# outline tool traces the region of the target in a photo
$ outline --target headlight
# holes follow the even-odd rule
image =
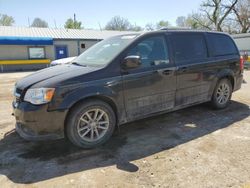
[[[24,100],[24,101],[29,102],[33,104],[39,105],[37,104],[43,104],[47,103],[51,101],[54,94],[55,89],[53,88],[37,88],[33,89],[28,89],[25,95]]]
[[[15,83],[13,90],[13,96],[15,96],[16,92],[16,85]]]

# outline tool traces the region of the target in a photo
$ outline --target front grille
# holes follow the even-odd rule
[[[21,95],[22,91],[21,89],[17,88],[16,89],[15,93],[19,94],[20,95]]]
[[[15,101],[16,103],[20,103],[21,100],[19,99],[21,98],[16,96]]]
[[[18,88],[15,88],[14,94],[15,96],[15,102],[17,103],[21,102],[21,98],[22,90]]]

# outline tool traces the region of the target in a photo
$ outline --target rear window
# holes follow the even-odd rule
[[[206,43],[203,34],[193,33],[192,34],[188,33],[189,34],[174,34],[172,37],[172,44],[173,42],[175,60],[177,63],[181,63],[183,62],[188,63],[192,63],[196,60],[200,60],[206,58],[207,56],[207,52]]]
[[[238,54],[238,52],[236,46],[235,46],[233,41],[229,36],[221,34],[213,34],[209,33],[208,36],[209,40],[208,40],[210,44],[213,57],[214,56],[220,56],[227,55]]]

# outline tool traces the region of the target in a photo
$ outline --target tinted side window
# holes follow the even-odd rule
[[[140,56],[142,64],[141,68],[149,67],[162,64],[167,64],[169,63],[169,59],[168,52],[165,40],[166,39],[162,36],[158,36],[154,37],[151,37],[144,40],[138,43],[135,47],[131,49],[127,55],[129,56],[132,55],[136,55]]]
[[[189,62],[192,63],[192,60],[196,60],[203,59],[207,57],[207,52],[206,43],[203,35],[201,34],[184,34],[180,33],[182,34],[174,34],[172,37],[172,41],[174,49],[174,53],[175,59],[177,63],[185,62]]]
[[[232,40],[229,36],[221,34],[213,34],[209,33],[208,35],[210,46],[210,47],[212,51],[213,56],[221,56],[225,55],[236,54],[238,53],[236,48]]]

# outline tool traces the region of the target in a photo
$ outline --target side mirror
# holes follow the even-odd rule
[[[140,56],[136,56],[134,55],[132,56],[127,56],[124,60],[122,64],[123,64],[123,68],[126,69],[133,69],[139,67],[141,64],[141,60]]]

